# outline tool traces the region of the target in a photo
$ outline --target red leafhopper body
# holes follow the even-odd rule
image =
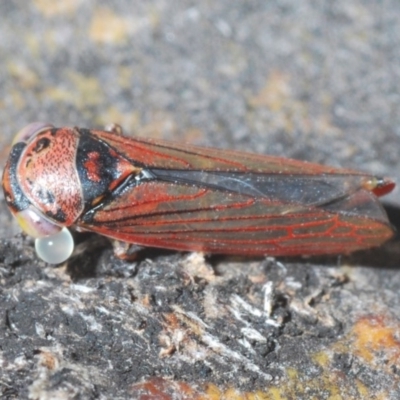
[[[194,146],[158,140],[125,137],[120,134],[117,128],[107,131],[72,128],[55,128],[50,125],[36,123],[30,125],[18,134],[3,174],[3,187],[7,204],[29,234],[37,237],[50,235],[63,227],[74,227],[81,231],[91,231],[121,241],[139,245],[186,251],[201,251],[207,253],[284,256],[328,254],[341,254],[380,245],[393,235],[393,231],[378,198],[395,188],[392,181],[365,173],[283,158]]]

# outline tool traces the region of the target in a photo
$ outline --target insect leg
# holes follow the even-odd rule
[[[112,240],[113,251],[115,256],[116,257],[122,260],[132,261],[136,259],[138,252],[145,248],[144,247],[139,245],[133,244],[118,240]]]

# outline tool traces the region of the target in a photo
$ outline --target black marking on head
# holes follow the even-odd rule
[[[34,152],[37,153],[41,152],[43,149],[47,148],[50,144],[50,139],[46,138],[42,138],[38,140],[34,148],[33,149]]]
[[[25,143],[19,142],[14,145],[11,150],[10,155],[6,166],[6,170],[8,167],[9,180],[11,189],[11,193],[4,190],[5,194],[5,199],[8,206],[13,212],[18,212],[27,209],[31,203],[21,189],[18,182],[17,177],[17,168],[20,157],[26,145]]]
[[[38,190],[37,195],[39,196],[41,203],[46,204],[53,204],[55,201],[55,197],[52,192],[48,191],[50,190],[42,189],[42,188]]]
[[[47,211],[46,214],[51,220],[61,223],[65,223],[67,219],[65,214],[59,207],[56,213],[50,212],[52,211]]]
[[[119,159],[110,154],[110,147],[105,143],[97,138],[93,137],[89,130],[85,129],[79,129],[80,138],[76,158],[76,165],[79,177],[82,187],[82,191],[85,204],[85,209],[91,208],[93,201],[103,196],[107,197],[109,193],[109,188],[112,182],[118,178],[120,173],[118,169],[118,165]],[[99,179],[91,179],[90,172],[86,166],[91,162],[96,162],[96,175]],[[94,161],[89,158],[92,154],[96,154],[96,160]]]
[[[50,191],[46,191],[46,200],[47,204],[54,204],[55,200],[55,198],[54,194]]]

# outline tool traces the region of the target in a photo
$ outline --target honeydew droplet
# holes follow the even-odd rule
[[[73,238],[71,234],[68,229],[64,227],[61,231],[53,235],[47,237],[39,238],[35,239],[35,249],[38,256],[39,257],[46,262],[52,264],[58,264],[63,262],[67,260],[70,256],[74,248],[74,243]]]

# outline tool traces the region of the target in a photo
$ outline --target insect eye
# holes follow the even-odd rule
[[[72,253],[74,246],[74,242],[71,234],[67,228],[56,225],[39,214],[31,208],[28,208],[15,214],[19,224],[26,234],[35,238],[35,248],[38,256],[46,262],[53,264],[57,264],[62,262],[69,258]]]
[[[54,126],[50,124],[41,122],[35,122],[26,126],[18,132],[15,136],[13,141],[13,145],[16,143],[21,142],[25,142],[29,141],[29,139],[41,132],[50,129],[54,128]]]

